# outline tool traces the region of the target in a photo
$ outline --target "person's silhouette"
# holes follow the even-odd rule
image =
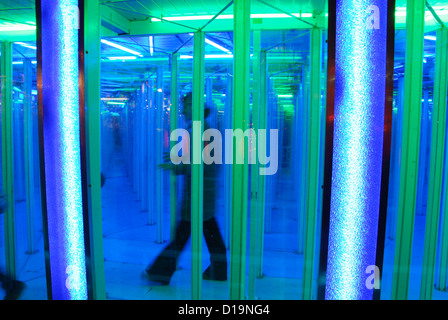
[[[183,164],[175,165],[171,163],[159,164],[159,168],[167,170],[172,170],[178,175],[185,175],[185,180],[183,186],[183,199],[181,207],[181,218],[176,229],[175,236],[170,243],[161,253],[156,259],[153,264],[147,267],[144,274],[149,280],[158,282],[162,284],[169,284],[171,278],[176,269],[176,261],[186,244],[191,234],[191,166],[188,164]],[[208,165],[204,164],[203,179],[203,232],[210,255],[210,266],[203,272],[203,279],[208,280],[227,281],[227,268],[226,249],[215,218],[215,210],[216,164]],[[192,96],[189,92],[183,99],[183,115],[188,125],[188,130],[191,137],[192,103]],[[209,115],[209,109],[204,110],[204,119]],[[205,122],[204,130],[208,129]]]
[[[25,286],[24,282],[13,279],[6,274],[0,271],[0,280],[2,289],[6,291],[6,295],[4,296],[4,300],[17,300],[20,296]],[[0,192],[0,215],[7,211],[8,205],[7,201],[5,196]]]

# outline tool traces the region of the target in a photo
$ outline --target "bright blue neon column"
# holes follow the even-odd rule
[[[76,299],[87,299],[87,294],[82,202],[79,111],[78,30],[78,2],[74,0],[41,0],[42,78],[42,90],[43,144],[45,164],[46,206],[50,266],[51,272],[52,298],[57,300]]]
[[[371,274],[366,274],[367,267],[375,264],[380,198],[385,102],[386,73],[387,21],[387,0],[337,0],[336,5],[336,38],[335,51],[336,55],[335,84],[335,101],[333,163],[327,273],[326,292],[326,299],[373,299],[373,290],[366,288],[366,279]]]

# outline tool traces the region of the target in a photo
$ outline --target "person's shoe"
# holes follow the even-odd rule
[[[218,270],[221,268],[215,268],[215,270],[212,270],[211,266],[210,266],[204,271],[202,276],[204,280],[221,281],[227,281],[227,273],[225,269]]]
[[[169,285],[170,280],[167,276],[153,275],[145,271],[142,272],[142,277],[150,282],[151,285],[160,285],[164,286]]]
[[[4,300],[16,300],[19,298],[23,291],[25,287],[25,283],[21,281],[16,280],[12,280],[7,289],[6,290],[6,294],[4,298]]]

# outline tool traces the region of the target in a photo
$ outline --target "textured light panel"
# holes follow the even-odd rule
[[[329,239],[327,267],[326,299],[373,299],[373,290],[366,287],[367,267],[375,264],[380,198],[385,103],[386,71],[387,23],[387,0],[338,0],[336,6],[336,45],[334,140]]]
[[[78,38],[77,19],[78,9],[76,0],[41,0],[42,18],[42,64],[43,122],[48,231],[52,289],[53,299],[87,299],[87,292],[85,262],[85,253],[83,229],[80,144],[79,127]]]

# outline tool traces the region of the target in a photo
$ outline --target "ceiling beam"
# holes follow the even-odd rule
[[[101,8],[101,25],[106,28],[110,30],[118,35],[128,35],[130,32],[130,21],[125,17],[119,13],[112,9],[108,7],[103,5]]]
[[[130,34],[135,36],[140,35],[169,34],[190,33],[192,28],[201,28],[204,24],[204,20],[197,20],[183,21],[181,22],[191,28],[189,28],[165,22],[157,21],[152,21],[150,19],[146,20],[130,21]],[[251,20],[251,30],[278,30],[301,29],[309,29],[309,24],[290,18],[255,18]],[[229,32],[233,31],[233,19],[216,19],[202,31],[209,32]],[[320,17],[316,18],[309,18],[303,19],[313,23],[321,27],[326,27],[326,22],[324,17]]]

